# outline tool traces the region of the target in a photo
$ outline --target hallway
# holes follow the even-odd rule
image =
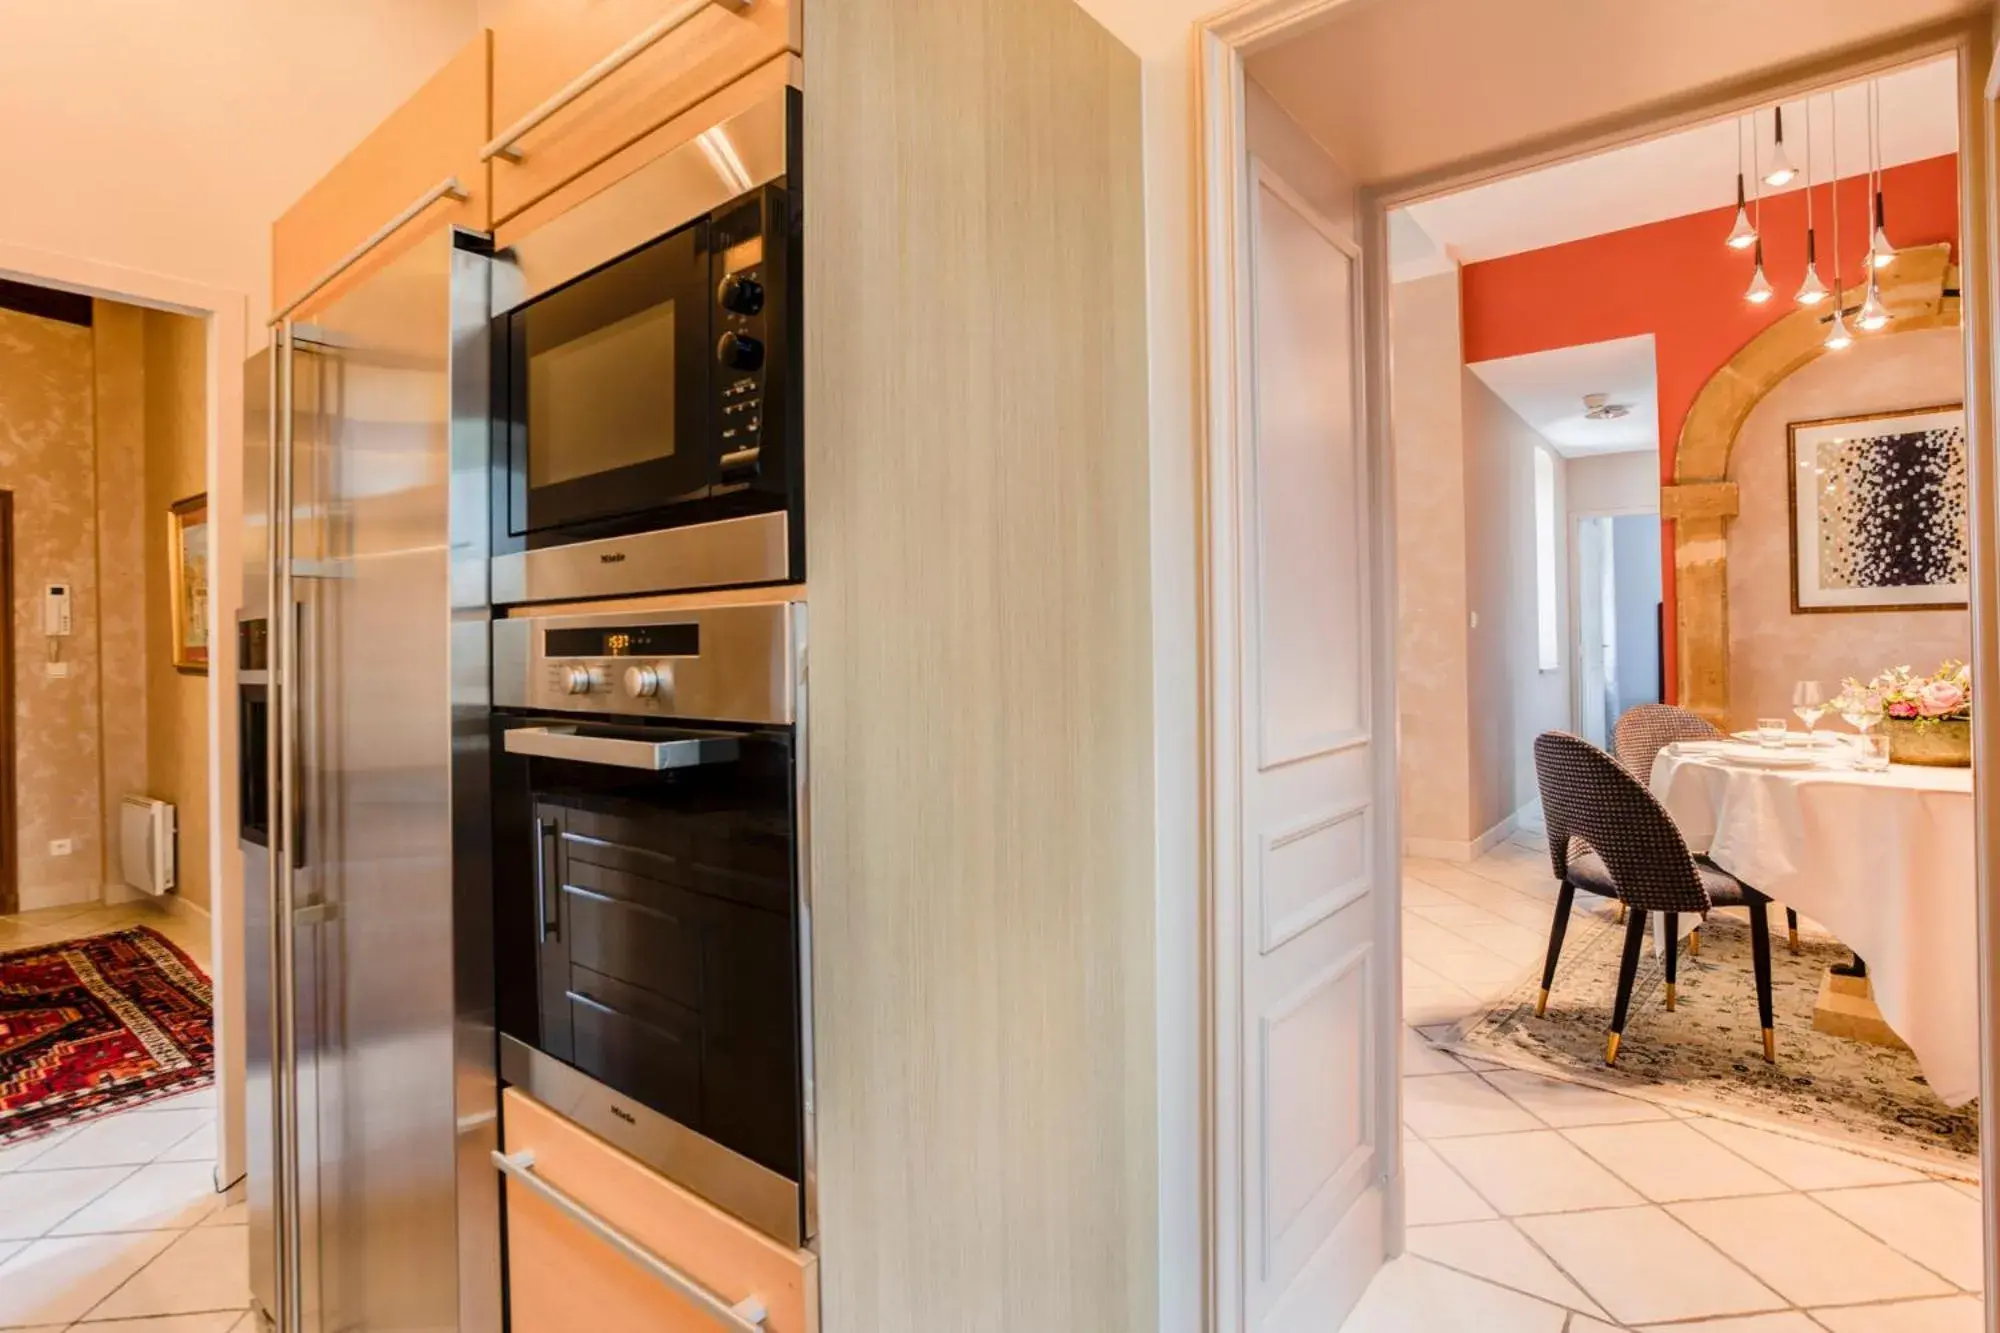
[[[1978,1188],[1837,1146],[1456,1056],[1435,1047],[1458,1020],[1500,997],[1540,964],[1554,895],[1541,834],[1521,833],[1476,862],[1461,865],[1410,858],[1405,864],[1405,1126],[1409,1250],[1380,1274],[1342,1332],[1600,1333],[1606,1329],[1693,1329],[1711,1333],[1979,1333],[1982,1283]]]
[[[210,1086],[50,1132],[0,1150],[0,1329],[80,1329],[103,1333],[245,1333],[254,1326],[248,1308],[246,1212],[238,1190],[221,1196],[214,1189],[216,1093]],[[112,907],[58,908],[0,918],[0,952],[144,924],[161,933],[208,969],[208,922],[143,902]]]

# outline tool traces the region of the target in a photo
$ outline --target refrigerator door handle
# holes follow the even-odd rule
[[[491,1153],[492,1164],[512,1181],[520,1184],[672,1290],[721,1327],[740,1333],[766,1333],[766,1304],[755,1294],[733,1303],[653,1252],[534,1171],[535,1153],[530,1149],[508,1154],[496,1150]]]
[[[555,828],[546,820],[538,816],[534,820],[536,843],[536,856],[534,885],[539,923],[538,942],[545,943],[552,937],[560,939],[560,915],[551,916],[550,882],[555,876],[550,869],[558,848]]]

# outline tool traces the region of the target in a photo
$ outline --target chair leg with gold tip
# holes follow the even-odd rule
[[[1749,902],[1749,910],[1752,940],[1752,959],[1763,1044],[1763,1055],[1766,1062],[1775,1063],[1775,1039],[1771,957],[1767,899]]]
[[[1799,918],[1796,910],[1787,908],[1788,939],[1790,952],[1795,955],[1800,952],[1799,933]]]
[[[1676,1010],[1677,998],[1678,929],[1678,913],[1669,912],[1665,914],[1664,972],[1665,976],[1665,1009],[1670,1012]]]
[[[1615,1065],[1623,1029],[1626,1024],[1632,992],[1646,928],[1646,913],[1636,911],[1629,914],[1620,968],[1612,1023],[1606,1046],[1606,1065]]]
[[[1541,987],[1535,1010],[1537,1018],[1545,1014],[1554,976],[1572,908],[1575,890],[1569,882],[1565,881],[1560,886],[1551,929]]]

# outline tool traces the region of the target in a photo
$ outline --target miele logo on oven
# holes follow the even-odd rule
[[[622,563],[626,560],[626,556],[623,552],[601,553],[599,557],[601,563],[608,564]]]

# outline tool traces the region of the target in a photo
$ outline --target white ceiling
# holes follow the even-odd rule
[[[1468,368],[1566,458],[1657,449],[1658,437],[1654,343],[1650,334],[1473,363]],[[1608,393],[1610,402],[1630,406],[1630,414],[1618,420],[1596,421],[1585,419],[1584,394]]]
[[[1246,69],[1361,185],[1410,180],[1470,162],[1539,150],[1559,136],[1604,133],[1696,89],[1723,87],[1875,44],[1890,35],[1987,9],[1991,0],[1481,0],[1350,0],[1329,10],[1326,22],[1250,55]]]
[[[1447,270],[1452,261],[1477,262],[1733,204],[1739,120],[1733,118],[1413,205],[1390,228],[1392,267],[1399,280]],[[1892,166],[1951,153],[1957,146],[1956,68],[1948,57],[1891,73],[1878,80],[1883,161]],[[1860,175],[1867,167],[1866,84],[1855,84],[1812,100],[1811,129],[1814,179],[1828,180],[1836,159],[1842,176]],[[1786,191],[1803,188],[1807,141],[1806,104],[1790,103],[1785,106],[1786,150],[1800,175]],[[1767,110],[1756,118],[1759,159],[1770,162],[1774,119]],[[1839,136],[1838,153],[1829,153],[1837,103]],[[1743,131],[1746,176],[1750,167],[1750,134]]]

